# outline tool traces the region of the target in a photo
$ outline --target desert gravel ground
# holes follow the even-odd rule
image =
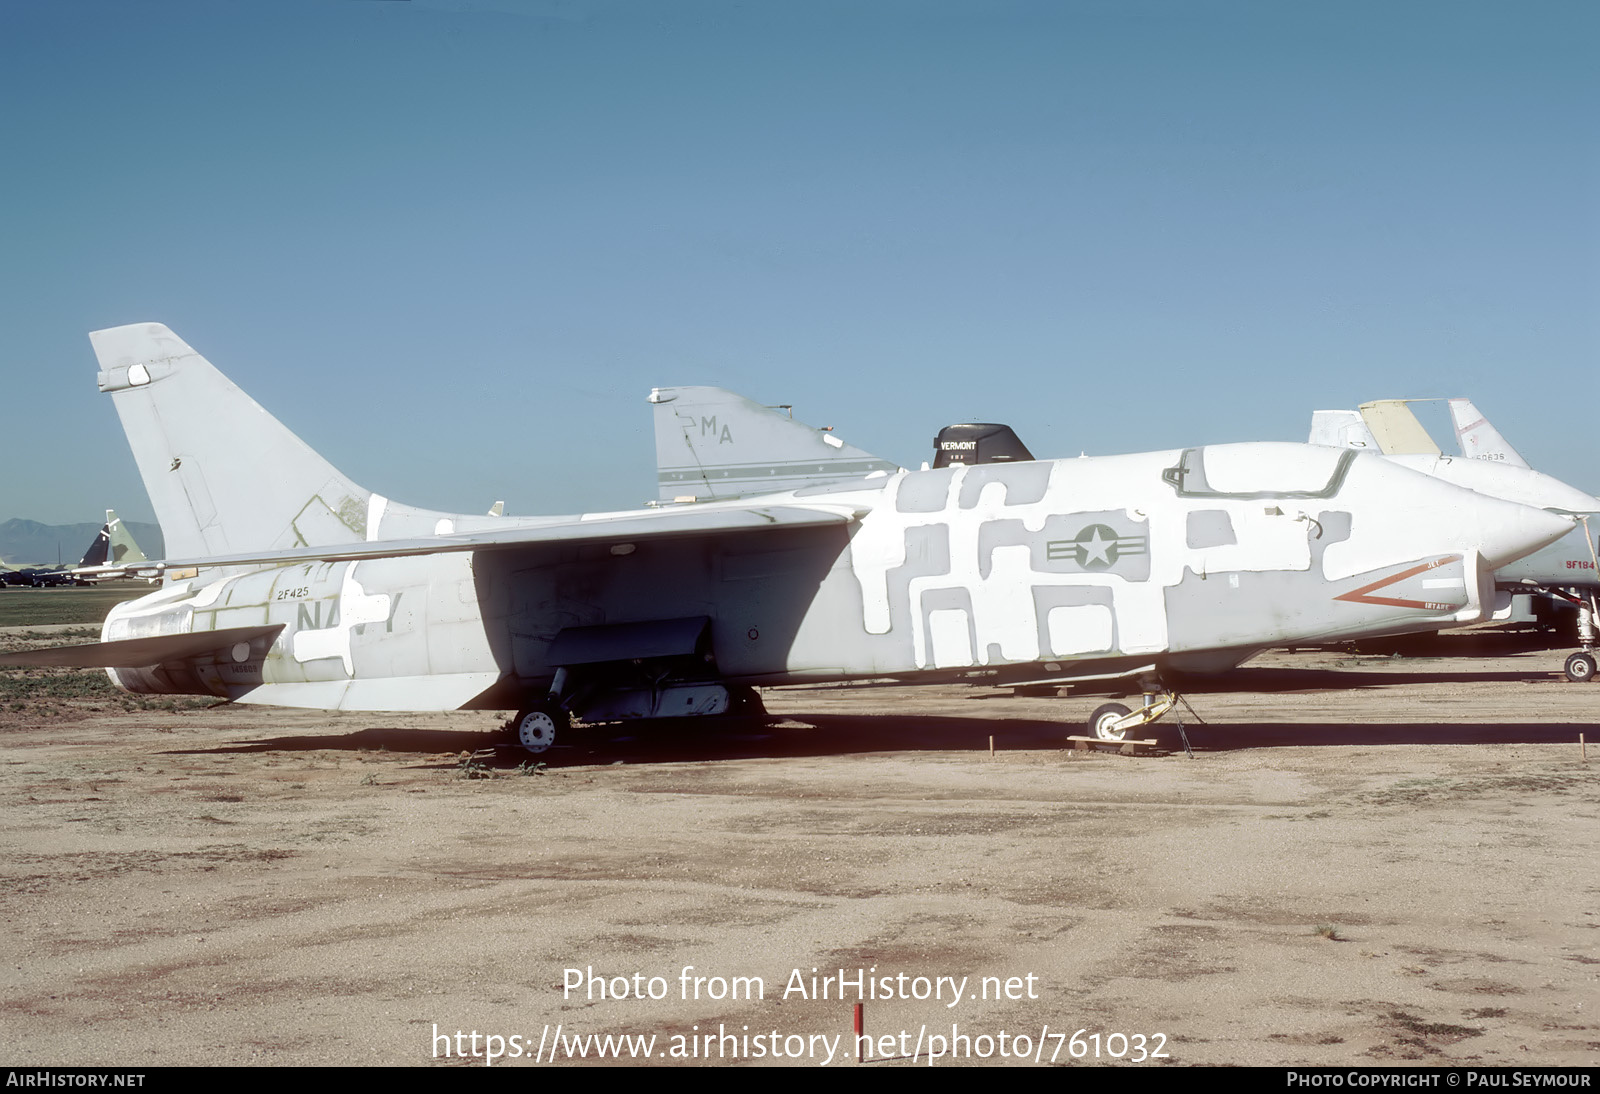
[[[880,1056],[943,1049],[958,1063],[1145,1061],[1141,1066],[1260,1064],[1594,1065],[1600,1058],[1600,751],[1593,742],[1600,685],[1567,685],[1555,650],[1509,656],[1394,660],[1323,653],[1268,654],[1221,691],[1195,692],[1184,718],[1194,753],[1141,758],[1067,753],[1062,741],[1103,697],[1028,698],[959,687],[768,691],[769,719],[572,731],[538,766],[498,742],[499,715],[328,714],[236,706],[130,709],[110,693],[7,705],[0,713],[4,1063],[29,1065],[342,1064],[482,1066],[491,1047],[525,1065],[596,1034],[655,1035],[639,1065],[701,1064],[710,1063],[853,1063],[850,1004],[859,975],[880,989],[864,1013]],[[936,987],[942,999],[881,998]]]

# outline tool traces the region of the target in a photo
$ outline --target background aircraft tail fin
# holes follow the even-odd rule
[[[1422,455],[1441,456],[1441,451],[1407,404],[1411,400],[1380,400],[1361,404],[1360,411],[1366,425],[1376,439],[1380,451],[1386,455]]]
[[[110,565],[130,565],[149,561],[131,534],[117,516],[114,510],[107,509],[106,521],[79,563],[79,567]]]
[[[659,493],[662,501],[723,499],[778,492],[900,470],[898,466],[846,443],[828,432],[794,420],[783,408],[771,408],[716,387],[673,387],[652,389]]]
[[[1522,468],[1530,468],[1525,460],[1482,415],[1469,399],[1449,399],[1448,403],[1461,453],[1469,458],[1482,459]]]
[[[1380,450],[1376,440],[1366,425],[1359,411],[1347,410],[1313,410],[1308,444],[1345,448],[1353,448],[1376,452]]]
[[[108,557],[106,561],[112,564],[128,565],[149,561],[126,526],[117,516],[114,510],[107,509],[105,530],[108,538]]]
[[[1003,462],[1033,462],[1035,458],[1010,426],[998,423],[959,423],[945,427],[935,437],[932,467],[939,468],[954,465],[972,465]]]
[[[165,326],[146,322],[94,332],[89,336],[100,365],[99,390],[111,394],[164,536],[166,553],[173,557],[193,557],[257,549],[346,543],[364,539],[370,493],[346,478]]]
[[[107,521],[87,549],[78,564],[80,568],[101,566],[106,564],[110,554],[110,532],[112,511],[107,510]]]

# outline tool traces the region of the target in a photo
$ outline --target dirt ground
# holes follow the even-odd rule
[[[1184,720],[1193,752],[1143,758],[1065,752],[1062,739],[1103,697],[1017,698],[994,690],[953,688],[768,691],[769,720],[573,731],[537,766],[511,749],[495,752],[499,716],[328,714],[236,706],[129,710],[98,694],[0,710],[4,1063],[29,1065],[346,1064],[511,1066],[608,1052],[642,1064],[804,1063],[854,1067],[851,1006],[860,991],[874,1055],[948,1063],[1339,1064],[1593,1065],[1600,1060],[1600,747],[1593,741],[1600,686],[1566,684],[1558,651],[1399,661],[1318,653],[1268,654],[1222,691],[1193,693]]]

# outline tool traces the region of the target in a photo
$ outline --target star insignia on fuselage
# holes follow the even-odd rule
[[[1115,564],[1119,554],[1118,536],[1112,528],[1102,524],[1094,524],[1082,529],[1074,539],[1077,561],[1080,566],[1092,570],[1106,569]]]
[[[1054,540],[1047,543],[1047,558],[1052,562],[1071,562],[1086,571],[1099,571],[1113,568],[1123,556],[1143,554],[1146,548],[1146,540],[1143,536],[1119,534],[1114,528],[1102,523],[1086,525],[1072,539]]]

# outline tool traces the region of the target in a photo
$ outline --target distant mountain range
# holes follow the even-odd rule
[[[100,532],[103,522],[57,525],[48,525],[29,520],[13,518],[0,524],[0,558],[7,566],[54,566],[58,563],[75,564],[80,560],[92,541]],[[159,559],[164,555],[164,541],[158,524],[124,520],[125,526],[148,558]]]

